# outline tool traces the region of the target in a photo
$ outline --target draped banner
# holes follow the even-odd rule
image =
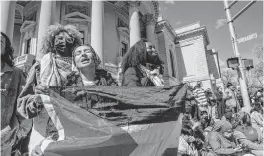
[[[98,156],[155,156],[176,155],[181,129],[181,123],[182,113],[184,110],[184,106],[187,87],[183,84],[171,87],[136,87],[132,88],[120,87],[92,87],[82,88],[74,87],[63,89],[54,89],[50,96],[45,95],[41,95],[41,99],[44,104],[44,110],[34,118],[34,123],[31,137],[29,147],[30,152],[38,146],[43,151],[45,156],[81,156],[85,155]],[[47,131],[49,127],[48,121],[51,119],[59,138],[55,141],[47,137]]]

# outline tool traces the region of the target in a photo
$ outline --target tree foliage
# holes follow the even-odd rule
[[[222,79],[224,84],[226,85],[227,83],[231,83],[236,86],[237,84],[237,76],[236,71],[235,71],[231,69],[222,69],[221,72]]]

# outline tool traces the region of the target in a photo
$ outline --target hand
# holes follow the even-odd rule
[[[238,147],[234,149],[236,153],[237,152],[241,152],[243,149],[240,147]]]
[[[31,118],[35,117],[43,110],[44,106],[41,98],[40,95],[32,95],[30,98],[30,99],[27,106],[28,114],[29,118]]]
[[[42,94],[49,95],[50,93],[50,92],[47,86],[43,85],[39,84],[41,85],[36,86],[35,89],[35,94]]]
[[[44,156],[44,154],[41,150],[40,145],[37,145],[32,151],[31,156]]]

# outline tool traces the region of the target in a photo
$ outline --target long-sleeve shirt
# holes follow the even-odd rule
[[[18,122],[19,116],[17,116],[16,102],[19,94],[20,93],[25,82],[25,80],[24,76],[21,71],[20,71],[14,67],[10,67],[8,64],[4,63],[3,68],[1,72],[1,145],[2,149],[9,148],[14,143],[16,136],[16,135],[18,128]]]
[[[220,134],[217,132],[211,132],[209,135],[208,142],[210,147],[208,148],[211,148],[214,153],[218,155],[229,155],[227,156],[235,154],[237,152],[233,149],[235,148],[235,144],[226,139]]]
[[[251,113],[251,119],[252,125],[258,125],[259,127],[263,127],[263,116],[259,113],[256,111],[255,111]]]
[[[246,137],[242,132],[235,130],[233,134],[234,138],[236,141],[237,142],[240,144],[241,144],[247,148],[251,150],[263,150],[263,144],[260,144],[254,143],[246,138]]]

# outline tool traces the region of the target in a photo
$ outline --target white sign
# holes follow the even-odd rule
[[[257,38],[257,33],[256,33],[249,35],[245,37],[240,38],[237,40],[239,44],[240,43],[245,42],[251,40],[255,38]]]

